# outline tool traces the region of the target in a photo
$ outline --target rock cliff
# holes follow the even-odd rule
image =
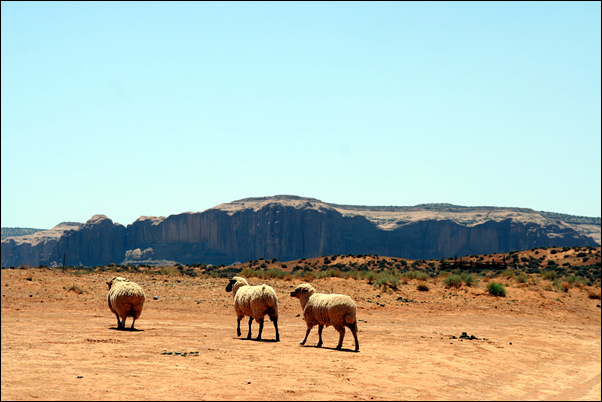
[[[295,196],[276,196],[244,199],[220,205],[199,213],[184,213],[167,217],[142,217],[126,227],[115,223],[103,215],[96,215],[84,224],[59,225],[51,230],[23,236],[6,238],[2,242],[2,267],[26,265],[32,266],[95,265],[168,261],[190,264],[197,263],[228,264],[262,258],[276,258],[281,261],[332,254],[374,254],[415,259],[425,259],[511,251],[554,246],[596,246],[600,244],[600,218],[578,217],[519,208],[465,207],[446,204],[430,204],[411,207],[371,207],[328,204],[315,199]]]

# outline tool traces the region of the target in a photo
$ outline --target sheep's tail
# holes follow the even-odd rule
[[[279,310],[278,301],[276,293],[274,292],[272,288],[265,284],[262,285],[262,290],[264,297],[264,301],[269,310],[267,312],[270,317],[278,316]]]
[[[344,318],[344,322],[347,324],[352,324],[356,323],[356,312],[354,311],[352,311],[345,314]]]
[[[272,316],[278,316],[279,312],[278,300],[274,298],[272,298],[270,299],[269,310],[269,315]]]

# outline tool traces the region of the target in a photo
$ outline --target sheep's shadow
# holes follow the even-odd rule
[[[109,328],[110,330],[121,331],[139,332],[143,332],[145,330],[141,329],[133,328],[135,329],[129,328],[120,329],[116,327],[111,327]]]
[[[315,345],[300,345],[301,347],[306,348],[326,349],[339,352],[346,352],[355,353],[359,353],[359,351],[355,351],[354,349],[344,348],[338,349],[335,347],[327,347],[323,346],[319,347]]]
[[[274,342],[272,343],[280,342],[274,339],[261,339],[257,340],[256,338],[244,338],[236,337],[232,339],[235,339],[243,341],[247,341],[262,342]]]

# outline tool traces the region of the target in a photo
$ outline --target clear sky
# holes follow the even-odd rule
[[[288,194],[311,197],[335,204],[409,206],[437,201],[467,206],[519,207],[584,216],[601,217],[601,2],[68,2],[1,2],[1,227],[50,228],[64,221],[84,222],[100,213],[126,226],[142,216],[162,216],[201,211],[242,198]]]

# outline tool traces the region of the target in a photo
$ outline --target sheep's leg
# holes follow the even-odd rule
[[[133,320],[132,324],[130,328],[133,330],[134,329],[134,325],[136,320],[134,317]]]
[[[359,343],[357,335],[358,330],[356,321],[355,323],[350,324],[346,324],[350,329],[353,335],[355,343],[355,351],[358,352],[359,350]]]
[[[115,314],[117,318],[117,320],[118,326],[117,324],[117,329],[121,329],[122,326],[119,315],[116,312]]]
[[[271,321],[273,322],[276,334],[276,340],[278,343],[279,339],[279,335],[278,326],[277,321],[278,323],[278,317],[274,317],[270,316]]]
[[[248,330],[247,339],[251,339],[251,326],[253,318],[254,317],[250,317],[249,319],[248,326]]]
[[[309,325],[307,326],[307,330],[304,338],[303,339],[300,343],[302,345],[304,345],[306,342],[309,334],[313,326]]]
[[[263,330],[264,320],[263,318],[261,319],[255,320],[258,322],[259,326],[259,330],[258,335],[256,339],[257,340],[261,340],[262,332]]]
[[[343,326],[339,328],[336,328],[339,333],[339,341],[337,346],[336,349],[339,350],[342,348],[342,345],[345,333],[345,326]]]
[[[126,317],[122,317],[121,322],[121,329],[125,329],[125,325],[127,317],[126,315]]]
[[[237,336],[241,336],[240,324],[242,317],[238,317],[237,320]]]
[[[323,343],[322,338],[322,331],[324,327],[324,325],[323,324],[319,324],[318,329],[319,339],[319,343],[318,341],[317,347],[321,347]]]

